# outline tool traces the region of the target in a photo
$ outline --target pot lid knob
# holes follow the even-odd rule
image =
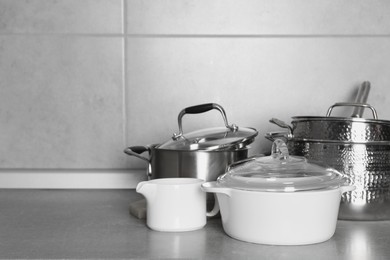
[[[283,140],[279,139],[277,139],[273,142],[272,147],[272,152],[271,156],[275,159],[278,159],[282,161],[287,161],[289,158],[289,154],[288,149],[286,144]]]

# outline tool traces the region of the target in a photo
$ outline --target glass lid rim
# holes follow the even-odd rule
[[[332,179],[324,180],[316,182],[310,182],[310,180],[298,182],[294,182],[288,183],[289,181],[287,180],[283,182],[268,182],[264,180],[260,182],[250,182],[240,181],[236,182],[230,179],[232,182],[227,181],[221,183],[222,174],[217,180],[217,185],[221,187],[225,187],[235,189],[251,191],[268,192],[295,192],[317,190],[322,190],[339,187],[346,182],[347,179],[343,176],[337,175]]]
[[[229,137],[229,133],[233,133],[235,132],[225,127],[213,127],[211,128],[200,129],[183,135],[184,136],[177,140],[172,139],[172,138],[165,142],[160,144],[157,148],[169,150],[196,151],[211,151],[220,149],[223,150],[236,146],[247,145],[253,142],[258,133],[256,129],[252,127],[239,127],[237,131],[235,131],[239,133],[241,128],[244,130],[240,132],[246,132],[251,133],[246,135],[235,137],[233,141],[227,142],[222,142],[220,143],[216,142],[212,143],[211,141],[209,142],[196,143],[197,139],[199,140],[207,138],[209,136],[218,135],[222,135],[225,133],[226,137]],[[210,131],[210,133],[204,136],[198,136],[200,133]],[[225,140],[222,138],[216,138],[212,140]],[[216,128],[218,131],[212,133]],[[182,147],[179,146],[183,143]],[[191,137],[192,133],[194,136]],[[227,140],[229,139],[225,138]]]

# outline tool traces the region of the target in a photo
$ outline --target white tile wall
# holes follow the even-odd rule
[[[390,52],[386,49],[390,44],[390,38],[350,37],[341,38],[291,37],[281,39],[276,37],[256,38],[227,38],[214,39],[204,38],[142,38],[129,41],[128,54],[139,62],[130,64],[127,76],[129,84],[128,100],[135,100],[127,103],[128,117],[128,138],[153,143],[169,138],[169,125],[172,132],[177,129],[176,124],[177,111],[189,104],[195,104],[211,101],[219,103],[224,107],[230,120],[238,125],[256,127],[260,133],[252,149],[257,152],[265,152],[269,150],[270,142],[262,136],[268,131],[277,129],[268,123],[269,118],[276,117],[289,122],[291,116],[304,115],[324,116],[329,106],[338,101],[352,101],[359,84],[365,80],[370,80],[373,88],[369,100],[377,109],[380,116],[384,118],[390,118],[386,95],[390,95],[389,78],[385,68],[390,68]],[[145,117],[139,117],[139,107],[150,108]],[[195,120],[187,119],[191,126]],[[156,129],[161,130],[156,136]],[[207,127],[207,119],[203,126]],[[151,115],[155,120],[150,120]]]
[[[106,34],[123,33],[122,0],[68,0],[64,1],[52,0],[35,0],[31,1],[27,0],[0,0],[0,29],[1,33],[20,33],[24,34],[49,33],[70,34],[69,33]]]
[[[390,2],[383,0],[375,0],[371,1],[359,0],[348,1],[342,0],[331,1],[291,0],[245,0],[239,1],[233,0],[128,0],[128,28],[130,33],[138,34],[207,35],[328,35],[376,35],[389,34],[390,30],[389,26],[390,18],[388,14],[390,7]]]
[[[116,154],[121,153],[123,143],[123,87],[121,59],[123,55],[123,42],[118,38],[65,37],[37,36],[33,37],[17,35],[15,36],[0,36],[1,51],[0,72],[0,109],[1,113],[0,120],[1,129],[0,140],[0,165],[4,168],[115,168],[124,163]]]
[[[85,171],[90,175],[91,169],[128,171],[138,177],[127,179],[133,187],[142,176],[132,169],[144,169],[145,162],[123,155],[124,146],[157,143],[167,140],[177,129],[177,115],[183,107],[208,102],[216,102],[223,106],[231,123],[258,128],[259,135],[252,147],[252,153],[267,152],[271,143],[262,137],[267,131],[281,130],[267,122],[272,116],[287,121],[294,115],[324,115],[330,105],[338,101],[352,101],[360,84],[367,79],[373,84],[368,102],[376,107],[380,118],[390,120],[388,100],[390,93],[390,49],[390,2],[383,0],[326,1],[252,0],[239,1],[227,0],[95,0],[77,1],[33,0],[0,0],[0,168],[10,176],[16,176],[16,169],[32,170],[43,169],[50,172],[39,176],[51,176],[45,187],[56,186],[55,169]],[[216,111],[200,115],[187,115],[183,123],[185,131],[222,124],[220,116]],[[123,174],[118,179],[118,187],[123,187]],[[63,181],[64,172],[60,172],[58,182]],[[12,188],[19,178],[12,178]],[[339,113],[350,113],[342,109]]]

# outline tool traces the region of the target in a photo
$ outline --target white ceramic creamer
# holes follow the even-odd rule
[[[163,178],[140,182],[137,186],[136,191],[141,194],[146,198],[147,206],[147,215],[146,223],[149,228],[158,231],[173,232],[190,231],[200,229],[204,227],[207,220],[207,216],[213,216],[218,213],[219,209],[217,202],[212,211],[206,213],[206,193],[201,189],[201,185],[205,181],[195,178]]]

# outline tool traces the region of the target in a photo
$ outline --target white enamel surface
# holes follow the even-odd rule
[[[222,188],[220,193],[217,187],[209,187],[204,188],[209,192],[216,192],[221,212],[223,227],[226,233],[231,237],[248,242],[263,244],[278,245],[298,245],[311,244],[323,242],[331,238],[335,232],[340,201],[341,193],[348,190],[335,189],[331,190],[297,192],[287,193],[246,191],[231,189]]]
[[[137,192],[145,196],[147,203],[147,226],[152,229],[157,231],[174,232],[190,231],[202,228],[206,223],[206,193],[201,190],[202,180],[189,178],[170,178],[166,179],[158,179],[139,183],[136,189]]]

